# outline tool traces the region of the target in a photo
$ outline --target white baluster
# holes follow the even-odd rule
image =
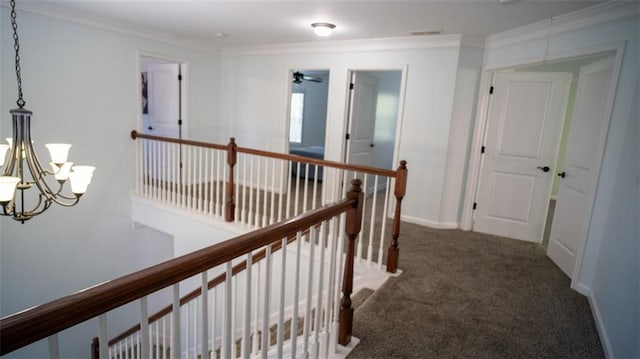
[[[315,209],[317,207],[316,202],[317,204],[317,193],[318,179],[318,175],[319,165],[315,165],[314,168],[314,174],[313,187],[312,204],[311,209]]]
[[[282,245],[281,250],[281,269],[280,286],[279,309],[277,332],[277,357],[282,358],[283,351],[284,333],[284,316],[285,300],[286,278],[286,272],[287,236],[281,240]]]
[[[275,203],[276,205],[275,197],[276,191],[277,189],[275,185],[276,179],[276,170],[275,166],[276,162],[276,158],[271,160],[272,165],[272,169],[271,171],[272,175],[271,180],[271,204],[270,209],[269,224],[273,224],[275,221]]]
[[[200,329],[201,337],[201,349],[200,354],[202,359],[207,358],[209,350],[208,345],[208,320],[207,322],[208,314],[208,278],[207,271],[204,271],[201,276],[202,281],[201,286],[201,312],[200,316],[201,330]]]
[[[286,216],[288,219],[291,215],[291,199],[294,197],[291,192],[292,180],[292,174],[293,162],[289,161],[288,160],[287,171],[289,171],[285,174],[287,177],[287,186],[285,190],[284,191],[287,195],[286,208]]]
[[[223,313],[222,345],[221,354],[221,358],[230,358],[231,356],[232,345],[231,338],[231,329],[232,307],[232,267],[231,262],[227,262],[226,269],[226,274],[224,298]]]
[[[297,161],[296,166],[297,164],[296,179],[295,197],[294,204],[294,212],[293,214],[294,216],[298,214],[298,210],[299,204],[298,206],[299,201],[300,185],[300,181],[301,163]]]
[[[216,338],[217,328],[217,302],[218,304],[217,295],[217,291],[215,286],[211,291],[212,296],[211,317],[212,317],[211,321],[212,325],[211,334],[211,340],[212,344],[211,353],[211,359],[216,358],[217,342]]]
[[[324,282],[325,260],[325,256],[326,248],[325,244],[326,236],[326,222],[323,221],[320,226],[319,241],[319,262],[318,279],[316,295],[316,310],[315,315],[314,348],[315,358],[319,357],[321,345],[327,342],[324,334],[321,336],[323,309],[323,288]]]
[[[310,227],[309,246],[309,259],[307,283],[307,290],[306,305],[304,321],[303,339],[304,347],[304,351],[303,356],[308,357],[310,352],[309,347],[309,341],[311,326],[310,328],[311,320],[311,309],[313,294],[313,284],[314,252],[316,235],[316,231],[315,227]]]
[[[384,246],[386,234],[386,227],[388,211],[388,205],[391,194],[390,178],[387,178],[387,182],[385,190],[385,197],[384,201],[383,210],[381,214],[382,218],[382,223],[381,227],[378,254],[378,266],[383,270],[383,256]]]
[[[49,357],[51,359],[59,359],[60,355],[59,354],[59,342],[58,335],[57,333],[48,337],[48,341]]]
[[[108,345],[107,323],[107,319],[106,314],[103,314],[98,317],[98,323],[99,329],[98,327],[99,349],[99,356],[103,358],[107,357],[109,344]]]
[[[198,189],[197,194],[197,202],[196,209],[201,212],[204,212],[203,205],[203,160],[202,156],[203,148],[198,146],[198,153],[197,184]],[[195,186],[196,184],[194,184],[194,188]],[[195,194],[195,187],[194,192]]]
[[[265,265],[265,283],[264,294],[262,331],[261,352],[261,356],[263,359],[267,359],[270,341],[269,339],[270,335],[269,329],[270,319],[270,302],[272,282],[271,278],[272,274],[271,256],[272,250],[271,245],[266,246]]]
[[[299,296],[300,272],[301,247],[302,245],[302,233],[297,231],[296,236],[296,248],[295,269],[294,273],[295,279],[294,278],[293,305],[293,310],[291,326],[291,357],[296,359],[297,355],[297,347],[298,325]]]
[[[327,339],[328,342],[324,349],[326,350],[326,357],[331,357],[335,352],[335,347],[331,344],[335,342],[335,336],[333,326],[334,318],[335,314],[333,305],[335,284],[336,271],[337,251],[336,251],[338,231],[337,221],[337,217],[333,217],[329,223],[329,233],[327,238],[329,242],[329,271],[326,289],[327,292],[326,297],[325,330],[329,332]]]
[[[365,229],[364,221],[366,214],[367,193],[368,189],[367,183],[368,175],[363,173],[362,175],[364,178],[362,186],[362,189],[364,193],[363,198],[362,209],[363,207],[363,212],[361,220],[361,229]],[[362,263],[363,240],[364,230],[360,230],[357,241],[357,254],[356,256],[358,263]]]
[[[171,334],[171,358],[176,359],[180,358],[181,354],[181,332],[180,299],[180,289],[179,284],[173,284],[173,300]]]
[[[145,358],[149,357],[149,338],[148,305],[147,298],[146,296],[140,299],[140,331],[142,338],[141,348],[142,350],[142,357]]]
[[[251,298],[252,276],[252,268],[253,264],[252,259],[252,254],[248,253],[246,257],[245,283],[244,300],[243,330],[242,339],[242,346],[241,351],[242,357],[246,359],[250,358],[251,352],[251,341],[250,337],[251,329]]]
[[[309,176],[309,169],[310,165],[309,164],[305,164],[305,177],[304,186],[303,207],[303,212],[306,212],[308,207],[308,196]]]
[[[254,194],[254,180],[253,182],[254,174],[254,156],[250,156],[250,165],[249,188],[249,196],[248,211],[247,215],[248,217],[246,223],[247,225],[251,226],[253,222],[254,212],[253,213],[254,208],[254,204],[253,200]],[[246,182],[245,185],[246,187]]]
[[[373,197],[371,203],[370,223],[369,230],[369,238],[367,252],[367,265],[370,266],[372,262],[373,246],[373,242],[376,210],[378,181],[379,178],[377,174],[374,177],[374,184]],[[380,239],[382,240],[382,236]]]
[[[257,168],[256,173],[257,171],[256,186],[256,202],[254,222],[254,226],[257,228],[261,228],[260,212],[261,202],[261,183],[262,173],[261,166],[262,160],[261,162],[261,157],[257,157]]]
[[[261,281],[261,264],[257,262],[256,269],[256,283],[255,306],[255,319],[254,332],[252,344],[253,347],[252,352],[257,356],[259,348],[260,340],[259,342],[260,330],[259,320],[260,316],[260,301],[261,295],[260,291],[261,285],[260,287]]]
[[[267,216],[268,212],[267,208],[268,202],[268,183],[269,173],[268,158],[265,157],[264,162],[265,160],[264,168],[265,166],[265,172],[263,176],[261,177],[264,177],[263,194],[263,203],[262,216],[261,227],[265,227],[266,226],[268,221]]]
[[[247,224],[246,223],[248,222],[247,217],[248,210],[247,201],[247,190],[248,186],[247,177],[247,157],[248,156],[244,155],[242,156],[243,160],[243,175],[242,202],[242,206],[241,223]]]
[[[283,212],[283,202],[285,194],[289,190],[285,190],[284,185],[285,167],[286,161],[281,160],[280,163],[280,172],[279,179],[280,177],[279,185],[280,193],[278,199],[278,217],[277,221],[281,221],[282,220]],[[290,179],[290,173],[289,171],[288,176]]]
[[[236,154],[236,162],[234,174],[235,178],[234,177],[235,187],[235,202],[236,204],[234,210],[234,222],[238,223],[240,220],[240,208],[239,204],[240,198],[239,200],[240,192],[240,172],[239,172],[241,167],[240,164],[240,154]]]

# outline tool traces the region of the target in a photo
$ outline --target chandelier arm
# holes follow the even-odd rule
[[[50,207],[52,202],[48,200],[42,201],[43,197],[40,193],[38,204],[34,208],[30,210],[25,212],[24,209],[22,211],[18,212],[14,203],[13,211],[13,219],[23,222],[32,218],[44,212]],[[42,205],[42,208],[39,207]]]

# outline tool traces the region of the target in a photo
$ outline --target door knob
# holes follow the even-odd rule
[[[152,126],[148,126],[148,130],[153,130],[153,127]]]
[[[371,143],[370,142],[370,146],[371,148],[375,147],[375,144]]]
[[[542,167],[538,166],[537,169],[542,170],[544,172],[548,172],[550,171],[550,167],[546,166]]]
[[[556,174],[560,177],[565,178],[566,174],[564,170],[563,172]]]

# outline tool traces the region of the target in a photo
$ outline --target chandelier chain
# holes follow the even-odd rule
[[[17,32],[16,12],[15,7],[15,0],[11,0],[10,4],[11,6],[11,22],[13,30],[13,34],[15,55],[15,67],[17,80],[18,90],[18,97],[17,104],[20,108],[24,108],[26,103],[23,98],[22,84],[21,71],[19,51],[20,47],[19,44],[19,40]]]

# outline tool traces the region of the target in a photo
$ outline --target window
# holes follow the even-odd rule
[[[291,96],[290,123],[289,142],[300,143],[302,142],[302,131],[304,108],[304,93],[292,93]]]

